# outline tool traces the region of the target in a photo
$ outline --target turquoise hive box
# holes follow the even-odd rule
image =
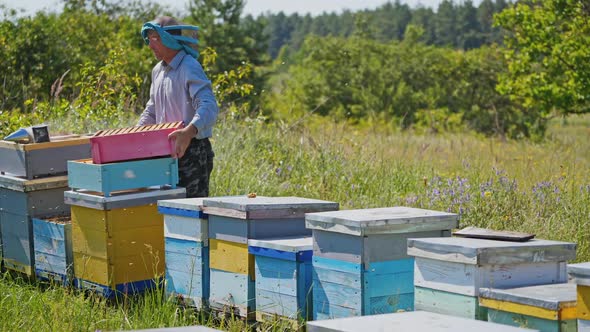
[[[458,225],[458,215],[449,213],[404,207],[346,210],[306,214],[306,226],[313,231],[313,320],[389,313],[401,310],[410,311],[414,309],[414,260],[406,254],[407,239],[421,237],[439,237],[450,236],[450,231]]]

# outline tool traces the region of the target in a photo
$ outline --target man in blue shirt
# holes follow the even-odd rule
[[[175,149],[172,156],[179,159],[179,185],[186,188],[188,197],[205,197],[209,195],[209,179],[213,166],[213,160],[214,154],[209,139],[212,135],[212,128],[216,121],[218,114],[218,106],[213,93],[211,83],[205,74],[201,65],[197,60],[199,54],[191,45],[197,43],[197,39],[181,35],[183,30],[196,31],[198,27],[178,24],[172,17],[162,16],[151,22],[145,23],[142,28],[142,36],[159,61],[152,70],[152,81],[150,89],[150,97],[137,125],[143,125],[182,121],[186,126],[171,133],[168,138],[175,141]]]

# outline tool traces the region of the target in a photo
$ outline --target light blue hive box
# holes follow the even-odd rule
[[[165,254],[166,264],[166,295],[177,297],[182,303],[201,309],[207,306],[209,294],[209,257],[208,234],[208,223],[207,216],[203,211],[203,198],[187,198],[185,199],[163,200],[158,201],[158,210],[164,217]]]
[[[382,208],[338,211],[306,214],[306,226],[313,230],[314,253],[313,262],[313,316],[313,320],[379,314],[414,310],[413,258],[406,254],[407,238],[450,236],[450,231],[457,226],[458,218],[456,214],[405,207]]]
[[[311,316],[311,296],[312,266],[311,262],[312,254],[312,239],[309,235],[305,237],[290,237],[256,240],[249,240],[248,250],[255,258],[255,274],[256,284],[255,288],[256,300],[256,315],[257,321],[268,321],[279,317],[291,321],[295,327],[303,320],[308,320]]]
[[[575,258],[576,245],[572,243],[535,239],[525,242],[516,242],[454,237],[445,238],[408,239],[408,254],[415,257],[415,309],[429,311],[474,319],[487,320],[487,309],[478,305],[479,288],[498,288],[502,289],[547,284],[565,283],[567,281],[566,262]]]
[[[69,207],[64,203],[63,194],[67,189],[67,176],[59,176],[29,180],[0,174],[0,232],[2,239],[2,254],[5,268],[22,273],[30,277],[35,277],[35,261],[32,217],[45,218],[69,215]]]

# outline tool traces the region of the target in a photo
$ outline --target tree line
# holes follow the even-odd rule
[[[374,10],[321,15],[317,17],[265,13],[257,18],[243,15],[245,0],[188,0],[186,11],[174,15],[186,23],[200,26],[200,60],[213,83],[214,90],[224,114],[239,119],[256,117],[270,121],[293,121],[312,114],[360,124],[379,124],[396,128],[435,132],[471,130],[487,135],[543,138],[548,119],[560,115],[588,113],[590,100],[590,9],[584,0],[527,0],[512,4],[501,1],[484,0],[476,9],[469,0],[459,4],[444,0],[435,12],[427,8],[411,9],[399,2],[389,3]],[[143,110],[148,95],[152,68],[156,60],[139,35],[141,25],[159,15],[170,13],[159,5],[105,0],[64,0],[64,11],[57,13],[39,13],[21,18],[13,10],[0,5],[0,136],[22,126],[52,119],[69,131],[86,131],[123,125]],[[425,11],[434,15],[427,20],[418,19]],[[288,25],[293,20],[302,20],[300,24]]]

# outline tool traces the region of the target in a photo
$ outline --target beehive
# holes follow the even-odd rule
[[[187,199],[162,200],[158,201],[158,210],[164,217],[165,254],[166,262],[166,295],[175,296],[186,305],[190,305],[199,309],[206,307],[209,296],[209,253],[207,223],[207,215],[203,213],[203,198],[185,198]]]
[[[176,198],[185,194],[183,187],[176,189],[141,191],[137,193],[123,193],[110,197],[105,197],[83,192],[68,191],[64,194],[66,202],[71,204],[73,257],[76,285],[81,288],[91,289],[106,297],[111,297],[119,293],[130,293],[141,292],[154,286],[164,274],[164,237],[163,216],[157,212],[157,200]]]
[[[161,186],[168,185],[175,189],[178,182],[178,160],[171,158],[158,158],[154,159],[122,162],[107,164],[96,164],[89,160],[84,160],[68,161],[68,184],[73,189],[83,189],[103,193],[106,197],[111,196],[111,192],[142,188],[153,186]]]
[[[420,311],[415,311],[360,317],[355,317],[316,321],[307,323],[307,332],[357,332],[380,331],[418,331],[441,332],[469,331],[486,332],[501,332],[534,331],[534,330],[519,328],[503,325],[444,315],[430,312]]]
[[[23,273],[33,278],[35,273],[34,266],[33,233],[32,218],[37,217],[41,218],[65,215],[69,214],[69,209],[63,199],[63,194],[67,187],[67,176],[61,176],[37,179],[31,180],[4,175],[0,177],[0,233],[2,237],[3,256],[4,266],[9,269]]]
[[[93,164],[100,164],[134,160],[166,156],[170,156],[174,148],[174,142],[168,139],[168,135],[177,129],[182,128],[182,122],[176,122],[172,123],[168,123],[104,130],[99,131],[90,139]]]
[[[487,320],[487,310],[478,304],[479,288],[497,288],[502,289],[547,284],[563,283],[567,281],[566,262],[575,258],[576,244],[538,239],[525,242],[514,242],[452,237],[454,238],[408,239],[408,255],[415,256],[415,309],[429,311],[475,319]]]
[[[23,177],[30,180],[36,178],[49,176],[62,175],[67,172],[67,160],[72,160],[88,158],[91,156],[89,137],[69,136],[62,136],[60,137],[52,137],[50,142],[25,144],[7,141],[0,141],[0,171],[16,177]]]
[[[290,237],[256,240],[249,240],[248,250],[255,258],[255,279],[256,315],[257,321],[274,319],[278,316],[289,321],[296,327],[301,319],[308,320],[311,316],[311,300],[312,266],[311,262],[312,254],[312,237]]]
[[[207,198],[203,200],[204,212],[208,214],[208,224],[210,253],[211,283],[209,306],[216,310],[230,310],[243,317],[252,317],[255,309],[254,257],[248,252],[248,240],[276,237],[309,235],[310,231],[305,228],[304,214],[310,212],[327,211],[339,209],[337,203],[311,199],[294,197],[241,197],[233,197]]]
[[[412,310],[414,302],[413,270],[414,266],[413,258],[406,255],[407,239],[411,237],[433,237],[450,236],[450,230],[456,226],[458,218],[456,214],[403,207],[348,210],[306,214],[306,226],[313,230],[314,256],[313,319],[325,319],[388,313],[400,310]]]
[[[488,321],[501,324],[534,329],[546,332],[577,332],[576,315],[576,284],[558,284],[542,285],[508,289],[499,289],[481,288],[479,298],[480,306],[487,308]]]
[[[585,263],[571,264],[567,267],[569,275],[573,278],[576,285],[577,303],[577,317],[578,331],[583,332],[590,332],[590,262],[583,262]]]
[[[33,218],[33,228],[35,263],[35,273],[38,279],[56,282],[66,286],[71,284],[73,276],[73,260],[71,229],[71,221],[69,216],[60,218],[49,218],[45,219]]]

